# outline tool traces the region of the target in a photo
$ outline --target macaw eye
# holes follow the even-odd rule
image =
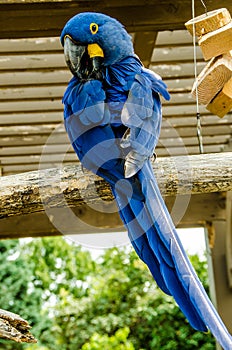
[[[98,31],[98,24],[94,23],[91,23],[90,26],[90,30],[92,34],[96,34]]]

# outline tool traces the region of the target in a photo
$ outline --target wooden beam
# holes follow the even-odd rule
[[[134,41],[134,48],[135,52],[139,57],[143,63],[145,67],[149,67],[150,62],[155,43],[157,36],[157,32],[152,31],[150,32],[140,32],[136,33]]]
[[[89,234],[119,232],[126,230],[122,223],[118,214],[117,207],[112,204],[91,207],[86,204],[81,207],[73,208],[51,208],[45,212],[37,212],[33,213],[13,216],[1,219],[1,224],[0,239],[10,239],[28,237],[43,237],[47,236]],[[201,227],[214,219],[219,220],[225,220],[225,197],[224,193],[215,193],[188,195],[169,196],[164,198],[176,226],[181,228],[194,227]]]
[[[226,255],[228,282],[230,288],[232,289],[232,192],[228,192],[227,194],[226,203],[226,236],[225,240],[226,248]]]
[[[43,211],[47,208],[54,208],[77,207],[82,208],[84,204],[90,205],[107,205],[108,201],[112,206],[112,195],[109,186],[101,179],[89,172],[83,171],[80,165],[70,165],[63,168],[42,170],[9,176],[0,177],[0,218],[3,219],[10,216],[20,215]],[[166,195],[208,193],[227,191],[232,191],[232,152],[224,153],[162,158],[153,163],[155,173],[162,193]]]
[[[213,272],[214,280],[216,301],[216,305],[217,309],[225,324],[227,328],[230,333],[232,332],[232,321],[231,317],[232,301],[232,293],[229,287],[228,281],[226,261],[226,220],[220,221],[212,220],[213,228],[215,232],[215,242],[213,247],[209,253],[212,259]]]
[[[90,11],[102,12],[119,19],[127,28],[130,32],[139,31],[156,31],[167,30],[184,29],[184,23],[191,19],[191,0],[180,0],[174,1],[164,0],[160,1],[156,0],[151,1],[127,0],[109,0],[105,1],[93,0],[62,0],[58,1],[50,0],[27,0],[23,1],[17,0],[0,0],[0,38],[14,38],[37,37],[59,36],[62,28],[68,19],[79,12]],[[217,8],[226,8],[232,13],[232,4],[226,0],[218,0],[216,4]],[[200,2],[196,2],[196,16],[204,13],[204,9]],[[215,9],[215,1],[209,0],[207,3],[208,12]]]

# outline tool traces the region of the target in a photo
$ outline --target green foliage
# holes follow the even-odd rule
[[[93,261],[89,253],[61,238],[34,239],[28,243],[15,241],[0,241],[1,263],[0,277],[1,287],[1,293],[0,298],[1,308],[18,313],[29,321],[33,327],[32,332],[39,340],[39,344],[24,345],[0,341],[0,349],[13,350],[25,349],[30,350],[96,350],[100,349],[119,350],[192,349],[211,350],[215,349],[214,338],[209,334],[204,334],[193,330],[171,297],[166,295],[158,289],[146,266],[138,259],[135,253],[128,248],[120,249],[115,248],[107,250],[97,261]],[[207,281],[206,261],[201,261],[195,255],[191,259],[206,288]]]
[[[103,350],[101,349],[108,350],[134,350],[134,346],[131,342],[127,340],[129,333],[130,332],[129,327],[126,327],[122,329],[118,329],[113,336],[103,335],[99,335],[98,333],[94,333],[91,337],[89,342],[85,343],[82,347],[81,350]]]
[[[34,288],[33,282],[34,282],[33,268],[33,263],[23,255],[19,248],[19,244],[17,240],[12,240],[10,241],[0,241],[0,262],[1,266],[0,273],[0,281],[1,285],[0,302],[1,308],[17,313],[22,317],[28,320],[33,329],[36,334],[41,334],[43,329],[51,327],[51,323],[46,312],[39,311],[42,309],[42,300],[43,290],[40,288]],[[21,344],[13,344],[0,339],[0,349],[23,349]],[[40,322],[43,317],[43,324]]]

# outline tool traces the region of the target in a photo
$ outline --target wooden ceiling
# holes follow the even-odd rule
[[[59,36],[61,29],[69,18],[77,13],[85,11],[90,11],[103,12],[120,20],[127,27],[128,31],[156,31],[184,29],[184,23],[190,19],[192,15],[192,0],[0,0],[1,11],[0,12],[0,38],[7,38],[37,37],[52,36]],[[208,11],[218,8],[226,7],[232,13],[232,3],[227,0],[205,0]],[[200,0],[195,0],[195,11],[196,15],[200,15],[205,11]]]
[[[136,52],[141,58],[145,65],[161,75],[167,84],[171,95],[171,101],[163,104],[163,122],[160,140],[156,153],[162,156],[200,153],[196,133],[196,104],[190,93],[194,79],[192,36],[184,29],[184,22],[191,18],[191,1],[93,1],[44,1],[23,0],[25,1],[0,0],[0,164],[2,175],[59,166],[63,163],[72,163],[77,161],[64,130],[62,96],[71,76],[64,62],[63,51],[58,37],[63,26],[70,17],[78,12],[92,10],[107,13],[121,20],[132,34]],[[222,119],[209,113],[204,106],[200,107],[203,132],[204,153],[228,151],[232,132],[231,112]],[[199,73],[206,64],[198,47],[197,52],[197,67]],[[232,5],[225,4],[228,1],[217,1],[217,8],[226,7],[232,12]],[[197,14],[205,12],[199,0],[196,5]],[[216,9],[212,1],[207,1],[208,10]]]

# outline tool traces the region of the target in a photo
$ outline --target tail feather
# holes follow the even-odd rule
[[[128,230],[129,237],[138,255],[148,266],[159,287],[168,295],[173,295],[182,311],[186,316],[193,327],[198,330],[203,331],[207,331],[207,328],[205,324],[202,320],[194,306],[191,302],[189,295],[180,283],[171,255],[163,244],[155,228],[147,211],[147,209],[143,202],[132,199],[129,200],[121,195],[116,195],[116,199],[120,209],[121,216]],[[161,254],[164,252],[165,250],[165,254]]]
[[[145,204],[151,220],[154,224],[154,230],[152,234],[149,230],[146,233],[149,245],[159,259],[161,273],[168,288],[193,327],[199,330],[203,330],[207,327],[225,350],[232,350],[232,339],[216,310],[211,302],[190,262],[177,234],[176,230],[169,213],[166,207],[153,174],[150,163],[146,163],[143,168],[138,174],[139,179],[142,186],[142,191],[145,198]]]
[[[139,183],[142,185],[142,194],[135,196],[128,196],[128,192],[117,188],[116,184],[111,183],[112,189],[118,204],[120,216],[128,230],[128,234],[134,248],[140,258],[146,263],[158,285],[166,294],[172,295],[194,329],[205,331],[209,329],[217,340],[225,350],[232,350],[232,339],[221,319],[206,293],[195,271],[190,262],[178,236],[174,225],[160,193],[149,162],[147,162],[138,174]]]
[[[193,328],[200,331],[206,332],[208,331],[207,327],[194,306],[191,302],[189,295],[185,290],[180,282],[175,270],[169,266],[164,263],[162,264],[161,265],[161,273],[164,277],[164,279],[168,286],[175,300]]]
[[[156,282],[160,289],[166,294],[171,295],[171,294],[160,272],[160,266],[159,262],[151,249],[146,235],[143,229],[139,223],[141,220],[138,220],[139,212],[137,217],[131,209],[131,205],[127,203],[127,198],[122,195],[123,194],[118,195],[113,186],[112,191],[117,201],[119,208],[119,213],[122,220],[128,230],[128,235],[133,247],[140,258],[148,267]],[[139,203],[140,202],[132,200],[130,201]],[[138,206],[136,206],[137,212],[138,210]],[[143,217],[142,221],[144,221]]]
[[[191,302],[189,295],[183,287],[177,274],[175,266],[170,254],[167,249],[162,243],[155,227],[151,222],[146,210],[142,211],[148,216],[143,215],[143,221],[140,218],[138,213],[135,227],[142,226],[142,233],[145,228],[147,232],[140,237],[137,236],[139,231],[135,231],[127,221],[128,230],[130,238],[134,239],[138,246],[137,249],[141,250],[142,255],[142,259],[148,266],[151,270],[156,263],[156,268],[154,272],[154,277],[159,286],[161,279],[166,290],[162,288],[165,293],[173,296],[193,328],[202,331],[207,331],[207,327],[199,315],[195,307]],[[134,201],[130,201],[130,210],[135,213],[137,213],[139,204]],[[126,218],[128,221],[128,211],[126,214]],[[159,278],[157,278],[157,271],[159,274]],[[130,231],[134,232],[130,235]],[[150,227],[148,229],[148,222]],[[149,260],[146,258],[150,256]]]

